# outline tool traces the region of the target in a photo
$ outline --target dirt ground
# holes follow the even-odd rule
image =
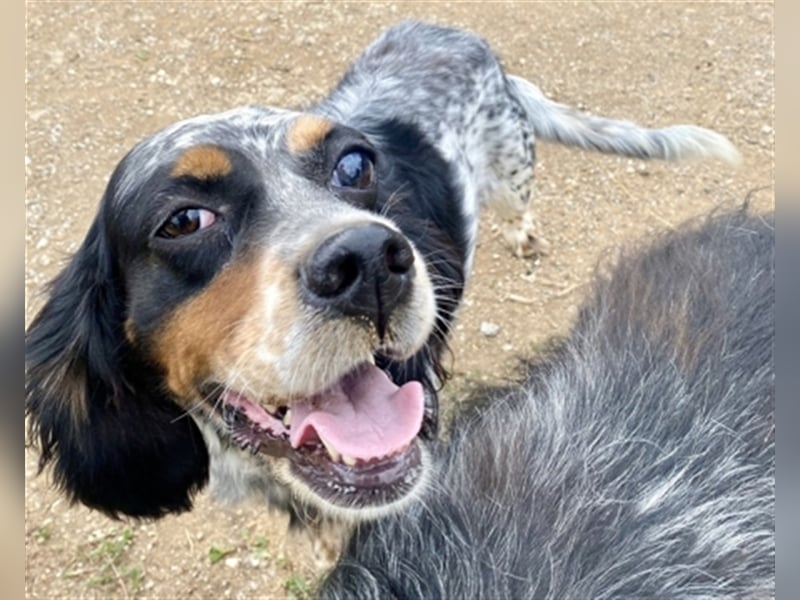
[[[491,212],[484,215],[475,269],[452,342],[452,379],[445,396],[455,402],[474,382],[499,380],[511,374],[515,356],[535,353],[544,340],[567,330],[596,261],[621,245],[633,243],[716,206],[739,202],[749,194],[759,210],[773,206],[773,15],[770,3],[531,3],[345,4],[28,2],[27,11],[28,66],[26,295],[28,320],[42,303],[37,294],[83,237],[113,167],[128,148],[147,133],[181,118],[251,103],[296,107],[320,98],[372,37],[392,22],[411,16],[476,30],[491,43],[510,72],[527,77],[554,98],[592,112],[658,125],[686,122],[711,127],[729,136],[743,153],[743,164],[736,170],[715,162],[686,164],[646,163],[539,144],[536,212],[540,234],[550,243],[550,254],[533,263],[512,258],[501,245]],[[29,598],[306,598],[320,573],[311,560],[307,539],[286,539],[286,519],[259,506],[219,507],[202,494],[193,512],[154,523],[115,522],[79,507],[70,507],[52,491],[48,476],[36,476],[35,453],[26,453],[26,590]],[[481,334],[481,324],[497,325],[495,336]]]

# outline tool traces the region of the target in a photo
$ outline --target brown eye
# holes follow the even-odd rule
[[[348,152],[340,157],[334,169],[331,179],[332,185],[341,188],[345,188],[366,189],[372,186],[374,182],[374,165],[372,157],[366,152],[362,150],[356,149]]]
[[[166,238],[175,238],[191,234],[208,227],[214,223],[216,219],[216,215],[212,212],[208,210],[200,208],[187,208],[176,212],[166,221],[158,231],[158,236]]]

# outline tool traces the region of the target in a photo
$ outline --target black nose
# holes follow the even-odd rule
[[[349,228],[336,233],[321,242],[308,258],[301,271],[301,276],[308,300],[313,305],[335,310],[344,315],[366,317],[374,323],[380,336],[384,336],[388,320],[393,311],[407,299],[414,271],[414,256],[411,246],[402,235],[380,224],[368,224]]]

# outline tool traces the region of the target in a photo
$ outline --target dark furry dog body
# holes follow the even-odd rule
[[[766,598],[774,596],[774,519],[773,324],[774,233],[771,219],[740,213],[716,216],[698,228],[671,234],[644,253],[625,255],[610,275],[599,279],[570,336],[541,361],[530,364],[523,384],[492,392],[455,422],[451,442],[436,452],[437,484],[403,514],[361,526],[323,587],[322,598],[571,598]]]
[[[55,480],[71,498],[112,515],[153,517],[190,508],[192,495],[209,481],[216,495],[232,500],[257,492],[279,507],[363,519],[393,510],[424,487],[428,463],[423,442],[436,434],[436,388],[444,380],[441,357],[472,261],[480,206],[491,201],[509,214],[508,238],[516,254],[528,254],[534,137],[643,158],[736,157],[734,147],[719,134],[692,125],[650,130],[627,122],[588,116],[546,99],[532,84],[505,73],[485,42],[470,33],[419,23],[403,23],[387,31],[356,61],[327,99],[303,112],[252,106],[186,120],[156,132],[135,146],[117,166],[83,244],[49,290],[48,298],[26,335],[26,405],[32,439],[41,445],[41,465],[53,464]]]

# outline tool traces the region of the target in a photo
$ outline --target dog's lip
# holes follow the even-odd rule
[[[423,474],[422,450],[415,439],[408,447],[391,456],[364,464],[350,466],[329,460],[324,452],[303,452],[292,456],[290,461],[292,473],[299,477],[317,494],[332,503],[352,508],[357,507],[378,506],[394,502],[404,497],[418,484]]]
[[[291,472],[317,495],[334,504],[350,508],[386,505],[404,497],[420,482],[423,472],[422,451],[417,439],[421,435],[425,421],[430,419],[421,383],[413,381],[397,387],[386,373],[371,364],[362,364],[344,376],[330,390],[292,403],[293,416],[288,424],[242,394],[231,390],[223,391],[217,403],[233,443],[255,454],[262,453],[289,460]],[[404,403],[408,406],[383,411],[382,404]],[[393,419],[404,421],[398,425]],[[336,428],[345,429],[344,434]]]
[[[226,388],[217,395],[215,405],[225,422],[232,439],[243,448],[283,457],[295,452],[302,453],[310,448],[324,447],[333,461],[349,465],[369,463],[402,453],[419,436],[430,432],[435,417],[421,384],[413,380],[397,387],[383,370],[370,363],[361,363],[325,391],[287,403],[281,403],[274,400],[262,404],[237,391]]]

